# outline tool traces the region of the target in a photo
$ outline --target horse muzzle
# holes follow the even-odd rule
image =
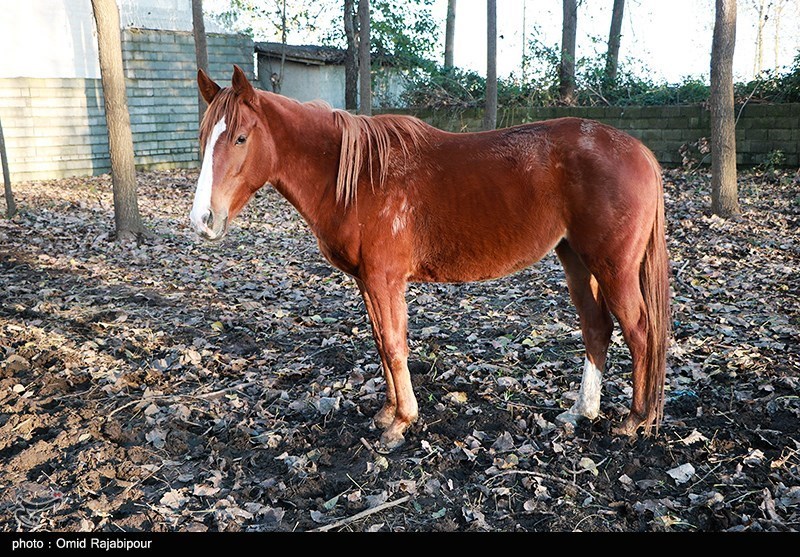
[[[223,213],[215,213],[213,210],[209,209],[199,214],[193,211],[190,215],[190,219],[195,230],[200,236],[209,241],[219,241],[224,237],[227,231],[228,218],[227,211]]]

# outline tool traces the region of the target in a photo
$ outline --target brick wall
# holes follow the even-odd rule
[[[597,120],[619,128],[642,140],[656,155],[661,163],[667,166],[681,164],[679,150],[682,145],[694,142],[703,137],[710,137],[710,112],[701,106],[650,106],[646,107],[554,107],[504,110],[499,113],[498,128],[518,124],[568,116],[582,117]],[[737,161],[742,166],[761,164],[772,151],[781,150],[785,156],[785,166],[800,167],[800,104],[759,105],[750,103],[744,107],[736,127],[737,145]],[[436,126],[451,131],[476,131],[481,129],[483,118],[481,110],[443,111],[403,111],[416,115]]]
[[[12,182],[104,173],[110,170],[106,125],[100,79],[66,78],[58,79],[22,78],[1,78],[0,83],[0,120],[3,126]],[[198,166],[196,66],[192,33],[135,29],[123,30],[123,57],[137,168],[143,169]],[[251,78],[253,74],[253,43],[244,36],[208,34],[209,72],[221,84],[229,83],[233,63],[240,65]]]

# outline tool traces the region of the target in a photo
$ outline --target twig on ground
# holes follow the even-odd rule
[[[198,394],[176,395],[157,395],[131,401],[111,411],[106,417],[109,418],[121,411],[137,404],[153,401],[169,402],[174,401],[178,401],[184,399],[199,399],[204,400],[214,398],[229,392],[249,387],[258,383],[254,381],[237,384],[233,386],[208,393]]]
[[[312,532],[323,532],[346,525],[387,509],[407,502],[411,499],[411,495],[409,495],[393,501],[384,503],[372,508],[365,510],[354,515],[320,527],[312,530]]]
[[[376,452],[369,442],[363,437],[362,438],[361,436],[360,441],[365,448],[372,453]]]

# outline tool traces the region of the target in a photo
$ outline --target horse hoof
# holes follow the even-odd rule
[[[560,426],[574,429],[578,427],[579,424],[589,419],[587,417],[580,414],[576,414],[569,411],[565,411],[558,415],[555,419],[555,423]]]
[[[405,437],[400,433],[391,433],[387,431],[383,433],[380,439],[380,446],[381,452],[389,452],[393,451],[401,446],[405,443]]]
[[[621,436],[626,436],[632,439],[637,437],[637,431],[643,421],[629,414],[623,421],[621,424],[612,428],[612,433]]]

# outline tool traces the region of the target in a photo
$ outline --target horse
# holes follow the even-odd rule
[[[588,119],[564,118],[475,133],[448,133],[407,115],[354,115],[319,101],[304,103],[253,87],[240,67],[234,66],[231,87],[222,88],[200,69],[197,79],[199,89],[208,106],[200,128],[202,163],[190,216],[192,227],[206,240],[219,241],[256,191],[269,183],[295,207],[316,237],[320,251],[331,264],[354,279],[366,307],[386,382],[385,402],[373,420],[382,431],[379,445],[388,452],[403,444],[407,428],[418,419],[419,411],[408,368],[406,287],[411,282],[459,283],[497,278],[525,269],[554,249],[563,267],[571,300],[577,309],[586,354],[577,401],[557,419],[566,424],[599,417],[602,375],[613,328],[612,315],[616,318],[632,359],[632,394],[629,412],[612,433],[635,438],[640,427],[647,436],[662,422],[670,319],[669,262],[665,236],[665,211],[660,167],[651,151],[636,139],[612,127]]]

